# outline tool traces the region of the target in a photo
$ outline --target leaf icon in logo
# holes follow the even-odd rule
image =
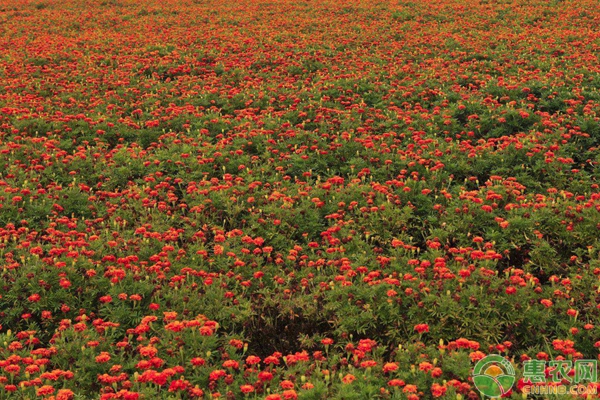
[[[499,397],[503,394],[502,390],[502,386],[500,384],[497,380],[490,376],[484,375],[474,376],[474,382],[478,390],[484,394],[490,397]]]

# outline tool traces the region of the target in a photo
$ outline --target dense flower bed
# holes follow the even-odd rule
[[[0,5],[0,390],[1,399],[170,399],[199,398],[324,399],[479,398],[471,377],[474,363],[490,353],[506,356],[517,368],[517,382],[508,396],[521,398],[523,360],[598,359],[600,343],[600,189],[599,185],[600,101],[600,10],[595,0],[565,1],[411,0],[407,1],[275,0],[4,0]]]

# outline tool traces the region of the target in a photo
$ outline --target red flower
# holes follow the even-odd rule
[[[215,370],[210,373],[209,378],[212,381],[218,380],[218,379],[227,375],[227,373],[223,370]]]
[[[271,372],[265,371],[261,371],[260,373],[259,371],[258,378],[259,380],[264,382],[269,381],[273,379],[273,375]]]
[[[189,386],[189,382],[181,379],[177,379],[179,380],[175,380],[171,381],[168,391],[173,392],[177,391],[184,390]]]
[[[250,365],[254,365],[260,363],[261,360],[260,357],[254,356],[251,355],[246,358],[246,364]]]
[[[431,388],[431,391],[434,398],[443,397],[447,390],[448,389],[444,386],[442,386],[436,383],[434,383]]]
[[[28,299],[31,302],[38,302],[41,298],[41,296],[40,295],[36,293],[29,296]]]
[[[298,397],[297,393],[293,390],[285,390],[283,393],[283,398],[286,400],[296,400]]]

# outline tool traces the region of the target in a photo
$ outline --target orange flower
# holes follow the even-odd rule
[[[543,299],[539,302],[547,308],[551,307],[553,304],[553,302],[551,300],[547,299]]]
[[[417,389],[418,390],[416,385],[408,384],[410,385],[406,385],[403,390],[404,393],[417,393]]]
[[[402,380],[398,379],[393,379],[388,382],[389,387],[390,386],[398,387],[400,386],[404,386],[405,384],[406,383]]]
[[[108,362],[111,358],[108,352],[101,352],[100,355],[96,356],[95,361],[98,363],[104,363]]]
[[[421,362],[419,365],[419,370],[424,371],[422,372],[428,373],[433,367],[433,365],[431,363],[427,362]]]
[[[371,368],[377,366],[377,362],[373,360],[368,360],[361,362],[360,365],[361,368]]]
[[[200,328],[199,331],[202,336],[210,336],[213,334],[213,330],[210,327],[204,326]]]
[[[144,346],[139,348],[139,354],[145,357],[151,357],[149,358],[156,356],[158,352],[156,348],[154,346],[148,345],[149,346]]]
[[[251,393],[254,391],[254,387],[251,385],[247,385],[247,384],[245,385],[241,385],[240,388],[241,392],[246,395],[247,394]]]
[[[37,389],[36,394],[38,396],[46,396],[51,394],[54,393],[55,389],[52,386],[48,385],[44,385]]]
[[[482,359],[486,356],[486,354],[480,351],[473,351],[475,352],[471,352],[469,356],[472,362],[476,362]]]
[[[67,389],[61,389],[57,392],[56,399],[57,400],[69,400],[73,399],[74,395],[74,394],[71,390]]]
[[[239,364],[237,361],[233,360],[227,360],[221,365],[225,368],[239,369]]]
[[[283,380],[280,384],[280,385],[282,389],[293,389],[294,387],[294,383],[288,380]]]
[[[398,365],[395,363],[386,363],[383,367],[383,372],[387,373],[390,372],[396,371],[398,369]]]

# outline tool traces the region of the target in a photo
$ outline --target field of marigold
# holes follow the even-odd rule
[[[516,383],[503,397],[523,399],[524,361],[600,359],[600,6],[592,0],[3,0],[0,4],[0,399],[121,399],[480,399],[472,374],[475,363],[489,354],[499,354],[515,365]],[[540,372],[550,380],[558,371],[548,366]]]

